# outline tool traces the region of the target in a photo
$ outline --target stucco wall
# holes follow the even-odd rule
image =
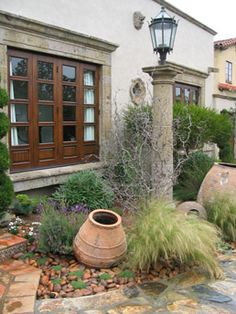
[[[221,50],[219,49],[215,49],[215,67],[219,69],[217,73],[215,73],[214,88],[214,95],[215,93],[214,102],[214,108],[218,111],[220,111],[224,109],[230,110],[231,108],[235,109],[236,99],[236,93],[235,91],[231,91],[225,90],[222,91],[218,89],[218,84],[221,83],[226,83],[226,71],[225,69],[226,61],[232,62],[232,85],[236,85],[236,50],[235,46],[231,46],[226,49]]]
[[[226,49],[222,50],[218,49],[215,49],[215,65],[219,70],[215,77],[216,79],[215,92],[218,92],[217,84],[220,83],[224,83],[226,82],[225,69],[226,61],[232,62],[233,66],[232,67],[232,84],[235,85],[236,85],[236,50],[235,46],[231,46]]]
[[[233,109],[235,109],[235,106],[236,100],[230,99],[232,100],[228,99],[224,99],[216,97],[215,96],[214,102],[214,106],[215,110],[217,110],[219,112],[223,110],[224,109],[228,110]]]
[[[151,0],[112,0],[72,0],[68,1],[64,0],[12,0],[10,1],[0,1],[0,9],[9,12],[65,28],[113,42],[118,44],[119,48],[112,54],[112,97],[115,98],[119,106],[129,102],[129,87],[132,79],[139,77],[144,78],[149,85],[148,90],[148,94],[152,89],[148,75],[142,74],[142,67],[157,65],[157,58],[152,52],[150,37],[147,22],[152,17],[156,16],[160,10],[160,5]],[[175,44],[174,53],[168,56],[168,60],[180,64],[205,72],[208,72],[208,67],[212,67],[214,62],[213,47],[213,35],[187,20],[167,10],[170,14],[175,16],[179,23]],[[212,105],[212,98],[213,78],[212,74],[206,79],[205,98],[205,103],[208,107]],[[132,20],[134,11],[141,11],[146,18],[142,29],[138,31],[134,28]]]

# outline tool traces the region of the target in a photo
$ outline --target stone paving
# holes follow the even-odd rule
[[[158,313],[163,314],[169,313],[200,314],[236,314],[236,251],[230,255],[223,255],[219,257],[221,265],[224,271],[224,278],[220,280],[209,282],[209,279],[202,272],[190,272],[176,276],[175,278],[167,282],[160,281],[144,284],[138,287],[132,287],[117,291],[113,291],[92,296],[77,298],[72,298],[36,301],[36,314],[44,313],[63,314],[61,313],[76,314],[152,314]]]
[[[1,262],[0,267],[0,313],[5,314],[9,313],[16,314],[30,314],[35,312],[34,309],[36,297],[36,293],[40,278],[41,270],[26,264],[22,261],[7,259],[12,255],[24,250],[25,250],[27,241],[20,237],[6,233],[0,236],[0,258]]]
[[[8,260],[0,263],[0,313],[6,314],[9,313],[16,314],[25,313],[29,314],[34,312],[34,308],[36,297],[36,293],[39,282],[40,276],[41,271],[32,266],[28,265],[21,261],[13,260]]]

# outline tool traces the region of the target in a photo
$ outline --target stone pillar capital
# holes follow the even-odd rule
[[[167,63],[167,64],[149,67],[146,67],[142,69],[144,73],[145,73],[149,74],[152,78],[153,79],[152,82],[153,85],[162,84],[169,84],[173,85],[175,81],[175,78],[177,74],[183,73],[183,70],[182,70],[178,67],[176,65]]]

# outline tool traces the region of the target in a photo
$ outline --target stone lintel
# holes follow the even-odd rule
[[[47,33],[47,37],[61,40],[92,48],[110,53],[114,51],[119,47],[118,45],[105,40],[73,31],[60,27],[41,22],[21,16],[0,10],[0,26],[16,30],[26,31],[27,33],[31,33],[45,36]]]

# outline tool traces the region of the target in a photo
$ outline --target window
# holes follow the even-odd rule
[[[232,63],[228,61],[226,61],[225,67],[225,71],[226,79],[225,79],[227,83],[232,83]]]
[[[33,169],[43,167],[70,164],[87,161],[89,156],[98,156],[98,66],[81,63],[59,58],[14,50],[9,50],[9,79],[10,101],[9,112],[11,124],[10,137],[10,146],[12,165],[12,171],[20,171],[26,169]]]
[[[174,102],[180,103],[191,104],[197,104],[199,103],[200,89],[200,88],[196,86],[186,85],[180,83],[176,83],[174,89]]]

